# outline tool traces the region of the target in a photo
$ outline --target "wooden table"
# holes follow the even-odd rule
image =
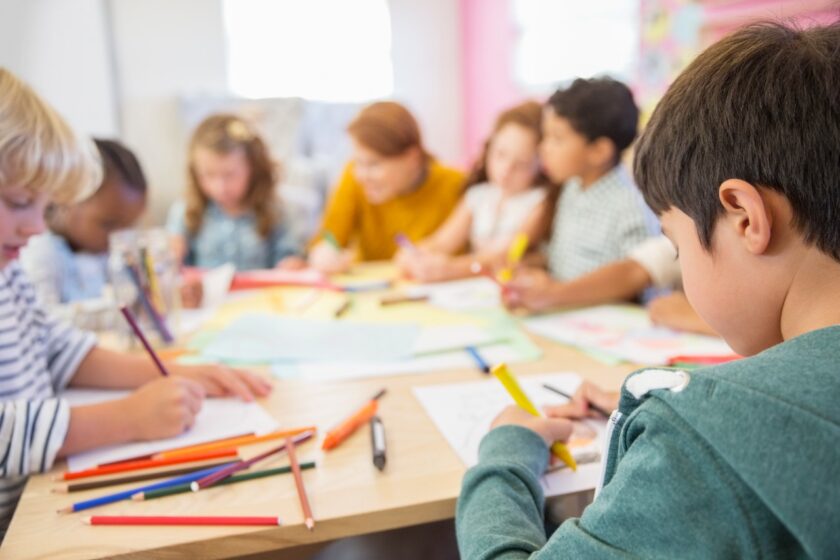
[[[317,443],[304,444],[299,450],[299,460],[317,459],[318,467],[303,474],[317,524],[313,533],[305,529],[291,476],[280,476],[142,503],[123,502],[75,514],[59,515],[55,512],[69,503],[104,493],[100,490],[61,495],[50,492],[55,485],[50,475],[65,470],[63,461],[49,474],[30,478],[0,552],[0,560],[27,558],[75,559],[104,558],[229,558],[299,547],[346,537],[452,518],[465,467],[410,392],[413,386],[483,379],[475,369],[328,383],[280,380],[263,405],[284,426],[316,424],[322,428],[331,426],[383,386],[389,390],[379,407],[388,436],[388,465],[381,474],[372,464],[368,430],[363,428],[336,450],[323,455]],[[90,527],[81,520],[92,513],[110,515],[180,514],[185,515],[279,515],[285,524],[280,527]],[[535,337],[544,354],[541,360],[517,365],[512,369],[520,375],[571,370],[608,388],[617,388],[633,366],[606,366],[574,350]],[[266,467],[287,462],[282,457]],[[248,453],[261,450],[254,445]]]

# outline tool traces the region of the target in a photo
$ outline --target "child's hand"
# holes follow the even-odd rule
[[[606,411],[612,411],[618,408],[620,394],[617,392],[605,391],[590,382],[584,381],[572,397],[571,401],[561,405],[545,406],[544,411],[548,417],[557,418],[573,418],[577,419],[590,417],[603,418],[601,414],[590,407],[594,405]]]
[[[682,292],[674,292],[674,293],[656,298],[649,303],[648,310],[651,321],[655,324],[671,328],[676,330],[693,332],[717,336],[716,332],[698,315]]]
[[[180,293],[182,306],[187,309],[194,309],[200,307],[203,297],[203,284],[200,277],[186,277],[181,280]]]
[[[502,294],[504,303],[510,309],[522,308],[532,311],[541,311],[553,306],[553,302],[550,294],[551,288],[558,283],[544,270],[535,268],[523,268],[516,271],[513,279],[506,284]]]
[[[491,425],[491,429],[504,425],[518,425],[529,429],[537,433],[545,442],[548,447],[558,441],[567,442],[573,431],[573,422],[567,419],[540,417],[533,416],[518,406],[510,405],[501,412],[494,420]]]
[[[181,378],[159,378],[142,386],[124,399],[124,410],[133,420],[131,424],[136,431],[131,440],[153,440],[177,436],[192,427],[196,416],[201,408],[205,393],[201,385],[192,380]]]
[[[247,371],[216,365],[170,365],[169,369],[172,375],[188,379],[199,384],[208,396],[214,397],[237,396],[248,403],[258,397],[263,397],[269,394],[272,388],[271,384],[260,376]]]
[[[407,277],[419,282],[432,282],[444,280],[448,278],[450,256],[440,253],[433,253],[421,250],[401,252],[398,256],[398,262],[403,272]]]
[[[305,259],[296,255],[292,255],[294,256],[289,256],[281,260],[277,263],[276,268],[286,270],[299,270],[303,269],[307,267],[307,263]]]
[[[309,258],[309,265],[321,272],[329,274],[345,272],[350,269],[353,263],[353,252],[346,250],[340,251],[325,241],[321,241],[310,251]]]

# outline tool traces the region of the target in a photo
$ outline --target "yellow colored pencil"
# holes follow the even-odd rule
[[[534,416],[541,416],[538,410],[531,401],[522,389],[517,380],[503,362],[493,368],[492,372],[499,380],[518,406]],[[575,460],[566,445],[560,442],[555,442],[551,447],[552,452],[574,471],[577,471],[577,465]]]
[[[507,260],[508,266],[501,270],[498,278],[500,282],[505,283],[511,281],[513,276],[513,268],[520,262],[526,251],[529,245],[529,236],[525,233],[520,231],[514,238],[508,250]]]

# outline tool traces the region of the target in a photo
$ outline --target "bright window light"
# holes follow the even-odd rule
[[[393,91],[390,16],[386,0],[223,0],[223,11],[227,37],[228,80],[233,94],[251,98],[282,97],[301,97],[306,99],[339,102],[359,102],[389,96]]]
[[[638,0],[513,0],[514,14],[520,33],[515,55],[516,78],[525,87],[540,89],[578,77],[589,77],[606,74],[627,82],[634,81],[639,55],[640,40],[639,29],[641,22]]]

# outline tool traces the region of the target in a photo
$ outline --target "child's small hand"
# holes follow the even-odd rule
[[[124,411],[133,420],[131,424],[136,431],[131,440],[152,440],[177,436],[192,427],[196,416],[201,408],[205,393],[201,385],[192,380],[181,378],[159,378],[142,386],[124,399]]]
[[[529,429],[537,433],[545,442],[549,446],[558,441],[567,442],[573,431],[573,424],[571,420],[560,418],[537,417],[530,414],[518,406],[510,405],[501,412],[494,420],[491,425],[491,429],[504,425],[518,425]]]
[[[353,252],[346,250],[342,251],[338,250],[326,241],[322,241],[313,247],[309,255],[309,265],[321,272],[329,274],[345,272],[351,268],[353,261]]]
[[[169,369],[173,376],[189,379],[201,385],[208,396],[215,397],[236,396],[249,403],[257,397],[263,397],[269,394],[272,388],[271,384],[260,376],[247,371],[216,365],[170,365]]]
[[[296,255],[286,257],[281,260],[276,264],[276,268],[284,270],[299,270],[303,269],[307,267],[307,263],[305,259]]]
[[[556,283],[545,270],[534,268],[523,268],[516,271],[513,279],[505,285],[505,289],[502,294],[504,303],[510,309],[522,308],[532,311],[541,311],[553,306],[549,293],[552,286]]]
[[[544,411],[548,417],[557,418],[573,418],[577,419],[590,417],[603,418],[601,414],[590,407],[594,405],[606,411],[612,411],[618,408],[620,394],[617,392],[605,391],[590,382],[584,381],[572,397],[571,401],[561,405],[545,406]]]
[[[194,309],[200,307],[203,297],[203,284],[200,277],[194,277],[188,278],[184,277],[180,287],[180,293],[182,306],[187,309]]]
[[[444,280],[448,278],[448,265],[451,259],[448,255],[417,250],[407,254],[399,260],[403,264],[405,275],[419,282],[432,282]]]

